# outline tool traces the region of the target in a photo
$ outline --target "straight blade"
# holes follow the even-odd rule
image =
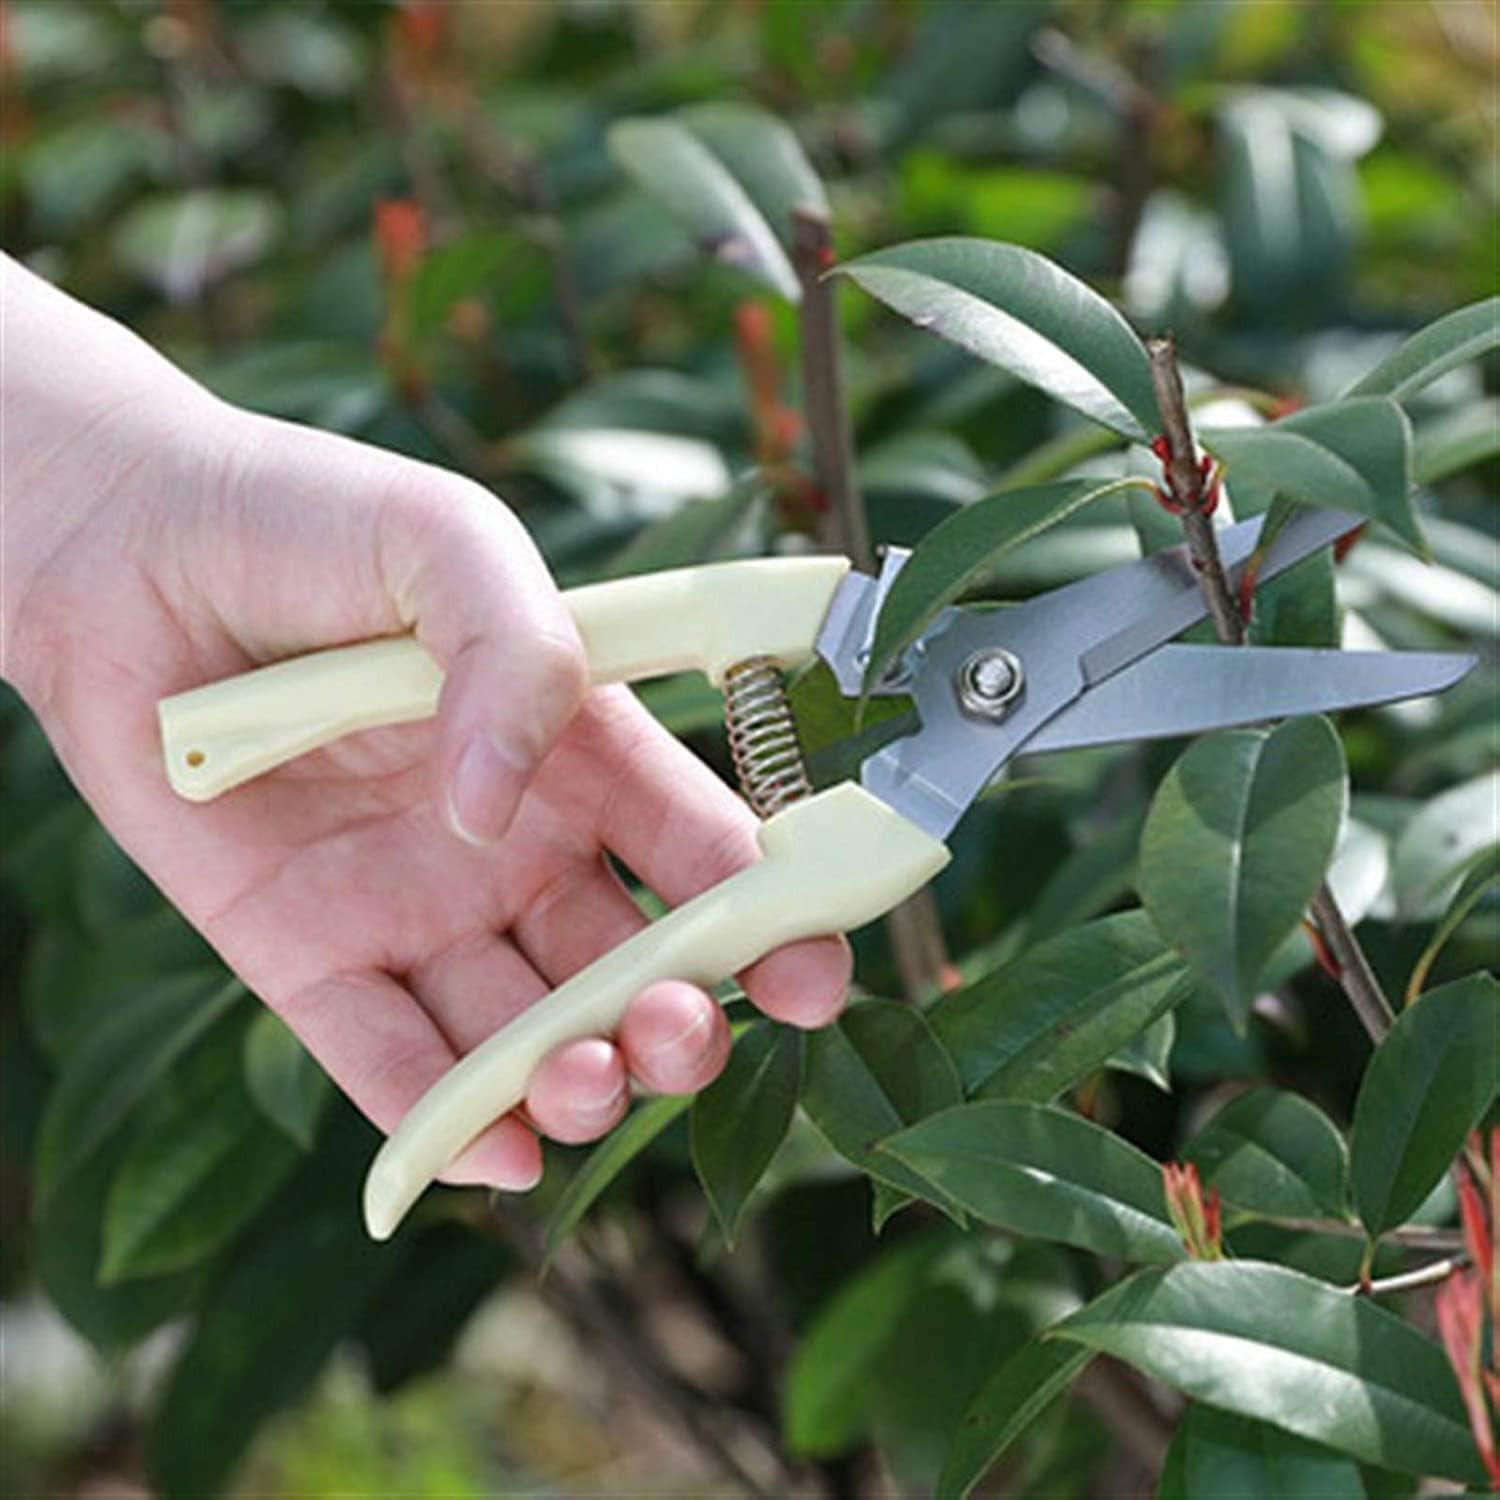
[[[1441,692],[1458,681],[1476,664],[1476,656],[1457,653],[1356,652],[1328,649],[1167,645],[1100,682],[1038,730],[1021,748],[1029,754],[1148,739],[1177,737],[1280,718],[1374,705]]]

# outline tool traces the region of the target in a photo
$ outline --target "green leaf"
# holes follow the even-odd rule
[[[868,254],[838,268],[900,314],[1043,390],[1047,394],[1132,439],[1141,439],[1158,430],[1160,423],[1145,349],[1121,314],[1089,287],[1043,256],[1017,246],[984,240],[954,237],[909,242]]]
[[[1456,473],[1492,459],[1500,450],[1500,399],[1490,397],[1464,406],[1424,422],[1415,431],[1414,476],[1419,484],[1434,484]]]
[[[155,1488],[168,1500],[188,1500],[220,1491],[256,1431],[270,1415],[294,1403],[315,1378],[334,1349],[350,1333],[383,1281],[402,1265],[406,1241],[379,1246],[367,1238],[348,1204],[339,1202],[304,1217],[292,1233],[268,1234],[217,1284],[172,1370],[155,1410],[147,1441],[147,1463]]]
[[[871,447],[859,460],[858,478],[862,493],[887,493],[906,503],[917,497],[963,506],[982,498],[989,490],[984,468],[964,442],[948,433],[924,431],[901,432]]]
[[[1406,989],[1406,1005],[1410,1005],[1418,998],[1433,964],[1443,948],[1458,929],[1500,879],[1500,842],[1483,848],[1463,866],[1463,879],[1434,935],[1414,966]]]
[[[825,189],[792,129],[775,116],[744,103],[716,101],[692,105],[677,111],[672,118],[687,129],[725,164],[784,244],[790,242],[792,210],[806,206],[828,216],[830,207]]]
[[[1135,890],[1135,865],[1144,815],[1143,811],[1123,816],[1105,828],[1093,831],[1048,879],[1032,907],[1027,920],[1027,938],[1033,944],[1097,916],[1119,904]]]
[[[1495,810],[1500,804],[1500,772],[1491,771],[1447,791],[1425,804],[1404,828],[1394,844],[1392,878],[1399,914],[1408,920],[1439,920],[1458,886],[1464,865],[1495,840]]]
[[[985,1382],[964,1413],[948,1451],[936,1489],[937,1500],[964,1500],[1011,1445],[1028,1431],[1047,1406],[1075,1381],[1093,1359],[1093,1352],[1062,1343],[1034,1340],[1001,1364]]]
[[[1365,1491],[1356,1463],[1267,1424],[1194,1403],[1180,1423],[1168,1453],[1156,1493],[1156,1500],[1239,1500],[1253,1496],[1275,1497],[1279,1500],[1365,1500]]]
[[[1262,969],[1297,923],[1323,879],[1335,848],[1348,799],[1341,743],[1325,718],[1313,716],[1289,721],[1273,731],[1230,731],[1200,739],[1182,756],[1158,788],[1142,836],[1139,882],[1142,899],[1159,929],[1220,994],[1235,1025],[1243,1031]]]
[[[600,581],[713,561],[726,556],[750,528],[752,517],[762,510],[769,495],[768,487],[758,476],[739,482],[720,499],[689,500],[673,513],[645,526],[609,563],[599,576]]]
[[[249,1095],[262,1113],[303,1150],[310,1150],[315,1142],[319,1117],[332,1091],[331,1081],[289,1028],[269,1008],[258,1011],[244,1038],[242,1068]]]
[[[967,1094],[1045,1102],[1097,1068],[1186,995],[1191,983],[1178,957],[1168,949],[1145,914],[1138,911],[1107,916],[1060,933],[938,1003],[931,1013],[934,1029],[958,1067]]]
[[[1176,1038],[1176,1018],[1174,1012],[1167,1011],[1106,1060],[1104,1066],[1108,1069],[1130,1073],[1143,1078],[1163,1092],[1171,1093],[1169,1067],[1170,1057]]]
[[[723,1074],[694,1100],[690,1121],[691,1152],[694,1165],[727,1242],[732,1243],[749,1197],[787,1134],[798,1098],[802,1075],[804,1034],[793,1028],[766,1022],[751,1026],[737,1041]]]
[[[297,1149],[256,1110],[244,1083],[241,1037],[230,1031],[207,1038],[148,1100],[110,1190],[106,1206],[100,1280],[107,1283],[183,1269],[209,1258],[252,1218],[286,1178],[297,1160]]]
[[[1197,1164],[1206,1186],[1217,1188],[1232,1206],[1265,1215],[1292,1218],[1342,1217],[1346,1210],[1347,1149],[1337,1129],[1315,1105],[1293,1093],[1262,1087],[1231,1100],[1183,1150],[1184,1158]]]
[[[953,1241],[941,1231],[910,1239],[880,1254],[845,1283],[819,1313],[799,1343],[787,1373],[782,1418],[783,1433],[789,1451],[799,1457],[818,1458],[841,1453],[859,1439],[867,1420],[871,1364],[893,1334],[914,1298],[922,1291],[931,1262]]]
[[[928,532],[902,568],[882,604],[864,680],[866,693],[878,683],[896,657],[916,638],[939,611],[981,582],[1000,557],[1094,500],[1144,485],[1144,481],[1129,478],[1121,480],[1071,480],[1001,492],[959,509]]]
[[[1263,1421],[1366,1462],[1415,1474],[1435,1474],[1477,1483],[1482,1477],[1454,1376],[1441,1349],[1384,1308],[1279,1266],[1249,1261],[1194,1263],[1136,1273],[1057,1326],[1056,1335],[1127,1361],[1205,1403]]]
[[[783,247],[791,206],[803,202],[826,209],[826,199],[791,130],[779,121],[748,106],[715,104],[696,107],[672,117],[626,119],[609,127],[608,150],[621,167],[686,230],[706,253],[751,275],[792,303],[800,300],[800,283]]]
[[[117,226],[113,238],[114,253],[126,268],[155,287],[171,302],[192,302],[209,286],[234,271],[256,262],[271,248],[281,233],[283,212],[271,193],[249,189],[197,189],[145,199],[129,211]]]
[[[807,1035],[801,1101],[804,1111],[838,1152],[885,1183],[904,1192],[928,1192],[927,1184],[903,1170],[897,1163],[874,1156],[876,1146],[906,1126],[962,1101],[963,1091],[954,1064],[922,1012],[910,1006],[887,1000],[870,1000],[851,1007],[833,1024]]]
[[[1182,1246],[1166,1215],[1160,1168],[1136,1148],[1082,1118],[1048,1106],[1019,1102],[983,1101],[962,1105],[935,1115],[885,1142],[879,1150],[915,1171],[976,1218],[1020,1234],[1055,1240],[1133,1261],[1170,1262],[1182,1258]]]
[[[1405,1222],[1436,1185],[1500,1088],[1500,983],[1480,973],[1431,990],[1402,1013],[1371,1059],[1356,1101],[1351,1139],[1351,1179],[1358,1215],[1372,1235]]]
[[[548,1261],[616,1177],[694,1102],[691,1095],[654,1098],[637,1107],[624,1122],[607,1135],[572,1176],[554,1204],[546,1226],[545,1254]]]
[[[1261,427],[1201,429],[1202,444],[1223,461],[1231,489],[1238,477],[1299,502],[1358,513],[1383,523],[1421,554],[1425,549],[1412,506],[1412,439],[1410,421],[1397,403],[1386,398],[1351,398],[1311,408]]]
[[[69,1057],[48,1102],[39,1133],[36,1166],[37,1189],[45,1201],[66,1178],[113,1136],[133,1111],[144,1101],[175,1059],[180,1056],[246,993],[237,980],[225,980],[222,972],[211,970],[173,976],[120,993],[87,1040]]]
[[[1378,395],[1403,401],[1458,365],[1467,363],[1500,346],[1500,297],[1491,297],[1448,314],[1412,336],[1349,389],[1348,396]]]

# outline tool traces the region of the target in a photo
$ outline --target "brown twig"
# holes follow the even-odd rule
[[[1159,1474],[1167,1454],[1175,1424],[1152,1402],[1133,1370],[1106,1357],[1096,1359],[1080,1377],[1076,1386],[1077,1393],[1103,1420],[1121,1446],[1152,1476]]]
[[[1220,558],[1212,521],[1206,511],[1209,488],[1194,445],[1173,338],[1148,339],[1147,350],[1165,440],[1164,470],[1171,502],[1181,510],[1182,525],[1219,640],[1226,645],[1244,645],[1246,637],[1245,624]],[[1309,904],[1324,941],[1338,966],[1338,982],[1372,1041],[1379,1043],[1394,1022],[1394,1012],[1325,880]]]
[[[1465,1244],[1460,1230],[1418,1225],[1405,1225],[1383,1231],[1377,1238],[1378,1242],[1409,1249],[1442,1253],[1462,1250]],[[1258,1217],[1259,1221],[1296,1232],[1313,1233],[1364,1241],[1368,1238],[1366,1231],[1358,1224],[1336,1219],[1301,1219],[1289,1217]]]
[[[799,322],[804,413],[812,447],[814,479],[824,507],[819,539],[832,550],[845,553],[864,571],[874,571],[875,557],[856,476],[853,439],[843,375],[842,349],[833,284],[826,274],[836,262],[832,231],[826,214],[808,205],[792,210],[791,252],[802,293]],[[924,888],[892,911],[884,922],[904,991],[911,1001],[943,985],[951,969],[935,901],[930,889]]]

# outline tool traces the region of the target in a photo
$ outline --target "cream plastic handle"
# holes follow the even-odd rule
[[[532,1071],[547,1053],[566,1040],[613,1032],[631,998],[656,981],[673,978],[713,986],[784,943],[857,927],[883,914],[924,884],[949,861],[947,847],[853,783],[844,783],[784,809],[759,829],[763,860],[705,892],[602,957],[493,1035],[436,1082],[408,1113],[378,1153],[365,1183],[364,1208],[368,1232],[378,1241],[388,1238],[427,1186],[488,1125],[523,1101]]]
[[[355,731],[428,717],[435,713],[443,678],[439,667],[416,639],[406,635],[311,653],[162,700],[158,707],[168,781],[182,797],[204,802],[304,753]],[[570,590],[563,595],[583,641],[593,683],[627,682],[695,667],[718,684],[730,665],[753,656],[769,656],[785,668],[808,660],[832,597],[850,566],[842,557],[749,560],[667,571]]]

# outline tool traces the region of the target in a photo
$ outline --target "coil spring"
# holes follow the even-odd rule
[[[774,659],[755,656],[730,667],[724,678],[725,718],[731,757],[744,795],[756,813],[765,819],[813,790],[804,763],[787,692]]]

